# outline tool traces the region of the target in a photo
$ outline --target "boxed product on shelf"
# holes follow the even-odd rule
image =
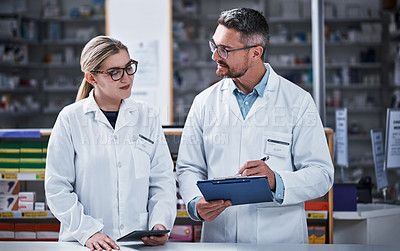
[[[0,241],[10,241],[14,240],[15,236],[15,231],[14,233],[15,228],[14,223],[0,223]]]
[[[185,241],[189,242],[193,241],[193,226],[191,225],[174,225],[169,238],[169,241]]]
[[[30,224],[16,223],[15,226],[15,240],[24,241],[36,240],[36,225],[34,224]]]
[[[34,202],[32,201],[19,201],[18,206],[18,210],[21,211],[33,211],[34,209]]]
[[[309,244],[325,244],[326,242],[326,227],[324,226],[308,226],[308,232]]]
[[[12,180],[0,180],[0,194],[11,194],[16,195],[14,194],[19,194],[20,190],[20,181]]]
[[[18,206],[18,210],[21,211],[33,211],[34,209],[34,204],[36,197],[36,192],[20,192],[19,195],[18,199],[19,201]]]
[[[45,202],[34,202],[34,210],[37,211],[45,211],[46,209]]]
[[[0,145],[0,172],[18,172],[20,167],[20,143],[7,143],[1,142]]]
[[[315,235],[314,240],[314,244],[325,244],[326,242],[326,227],[322,226],[315,226],[314,229],[314,233]]]
[[[36,198],[36,192],[20,192],[18,198],[20,202],[34,202]]]
[[[194,242],[200,242],[201,238],[202,226],[200,225],[194,225],[193,228],[193,234]]]
[[[43,149],[42,142],[23,142],[21,143],[20,164],[20,172],[44,172],[43,153]]]
[[[44,224],[36,224],[36,236],[37,240],[42,241],[58,241],[58,239],[60,228],[60,224],[48,224],[42,223]]]
[[[305,210],[308,211],[317,211],[321,210],[322,211],[328,211],[329,209],[329,203],[326,201],[306,201],[305,204]]]
[[[18,195],[0,195],[0,211],[17,211],[18,209]]]

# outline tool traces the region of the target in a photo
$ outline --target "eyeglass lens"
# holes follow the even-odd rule
[[[110,71],[109,73],[111,77],[114,81],[118,81],[119,80],[123,77],[124,73],[124,71],[129,75],[133,75],[136,71],[136,67],[137,67],[135,63],[131,62],[127,67],[123,69],[121,68]]]
[[[228,53],[225,48],[217,46],[215,44],[213,41],[209,41],[209,44],[211,52],[214,53],[216,49],[218,54],[221,58],[226,59],[227,59],[228,55]]]

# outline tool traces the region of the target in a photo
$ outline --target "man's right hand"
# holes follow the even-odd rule
[[[203,197],[201,198],[200,198],[196,205],[198,215],[203,219],[208,222],[213,220],[220,214],[228,207],[232,205],[232,202],[229,200],[223,201],[225,200],[219,200],[209,201],[207,202]]]

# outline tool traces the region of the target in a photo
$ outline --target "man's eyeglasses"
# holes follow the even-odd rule
[[[137,69],[138,62],[132,59],[131,60],[128,64],[127,64],[125,68],[112,68],[106,71],[90,71],[93,73],[97,73],[106,74],[110,75],[111,79],[115,81],[117,81],[123,78],[125,71],[127,74],[128,75],[132,75],[136,73]]]
[[[228,58],[228,52],[238,51],[241,50],[249,49],[257,46],[258,45],[243,47],[243,48],[228,50],[222,47],[216,45],[213,40],[210,40],[209,43],[210,49],[213,54],[217,49],[218,54],[221,58],[226,59]]]

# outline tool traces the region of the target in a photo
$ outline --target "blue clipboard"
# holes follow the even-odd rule
[[[240,177],[236,177],[218,178],[211,180],[197,181],[197,185],[204,197],[206,201],[217,200],[221,199],[226,200],[231,200],[232,205],[237,205],[254,203],[267,202],[272,202],[272,195],[268,181],[268,178],[265,176],[248,176]]]

